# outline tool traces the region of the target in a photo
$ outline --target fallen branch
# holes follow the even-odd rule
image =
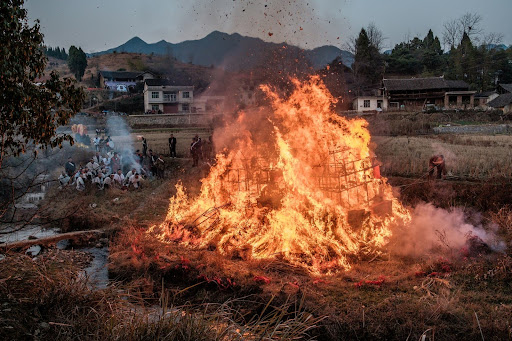
[[[15,242],[5,243],[0,244],[0,251],[23,249],[29,247],[33,245],[46,245],[58,242],[58,241],[68,239],[76,240],[80,238],[86,239],[97,238],[106,232],[105,231],[97,230],[89,230],[87,231],[79,231],[64,233],[44,238],[19,241]]]

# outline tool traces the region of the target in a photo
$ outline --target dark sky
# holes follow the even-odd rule
[[[347,40],[356,35],[362,27],[372,22],[383,31],[386,38],[384,48],[390,48],[407,37],[411,38],[417,35],[423,38],[430,27],[441,40],[444,22],[461,17],[466,12],[479,13],[483,18],[481,26],[487,33],[494,32],[503,33],[503,43],[512,44],[512,0],[329,0],[281,1],[259,0],[252,1],[234,0],[199,0],[195,1],[163,0],[25,0],[30,20],[39,19],[45,36],[45,43],[50,46],[60,46],[68,49],[70,45],[80,46],[87,52],[99,51],[118,46],[136,35],[149,43],[164,40],[175,43],[187,40],[202,38],[214,30],[251,36],[274,42],[286,42],[308,48],[331,44],[344,49]]]

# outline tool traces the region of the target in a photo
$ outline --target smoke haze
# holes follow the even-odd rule
[[[391,244],[391,249],[397,254],[413,256],[419,256],[427,254],[430,251],[440,247],[456,251],[467,245],[468,238],[474,236],[478,237],[492,249],[495,251],[502,251],[504,247],[503,242],[499,240],[495,233],[497,226],[493,224],[484,225],[479,214],[476,214],[471,217],[473,221],[469,221],[468,215],[464,212],[462,208],[455,208],[450,211],[440,208],[436,208],[432,204],[426,203],[416,206],[411,212],[411,223],[401,229],[395,231]]]

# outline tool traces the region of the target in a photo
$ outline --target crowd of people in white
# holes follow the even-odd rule
[[[99,151],[84,165],[77,166],[71,157],[69,157],[64,170],[59,177],[61,187],[72,186],[79,191],[84,191],[89,183],[101,190],[117,187],[123,189],[140,189],[145,180],[154,177],[163,178],[165,166],[165,162],[160,155],[156,155],[150,150],[148,155],[144,155],[138,151],[131,157],[123,157],[113,150],[111,150],[103,154]],[[122,171],[129,169],[126,173]]]

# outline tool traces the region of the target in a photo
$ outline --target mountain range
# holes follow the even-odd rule
[[[170,55],[182,62],[205,66],[213,66],[232,71],[249,70],[265,63],[271,54],[280,49],[286,49],[286,56],[293,59],[302,54],[316,70],[322,68],[339,56],[346,66],[351,66],[354,59],[354,54],[331,45],[326,45],[310,50],[304,50],[298,47],[284,43],[279,44],[266,42],[258,38],[243,36],[237,33],[231,34],[215,31],[201,39],[185,41],[175,44],[162,40],[156,43],[147,43],[138,37],[134,37],[118,47],[112,48],[105,51],[90,54],[91,56],[119,52],[124,52],[163,55]]]

